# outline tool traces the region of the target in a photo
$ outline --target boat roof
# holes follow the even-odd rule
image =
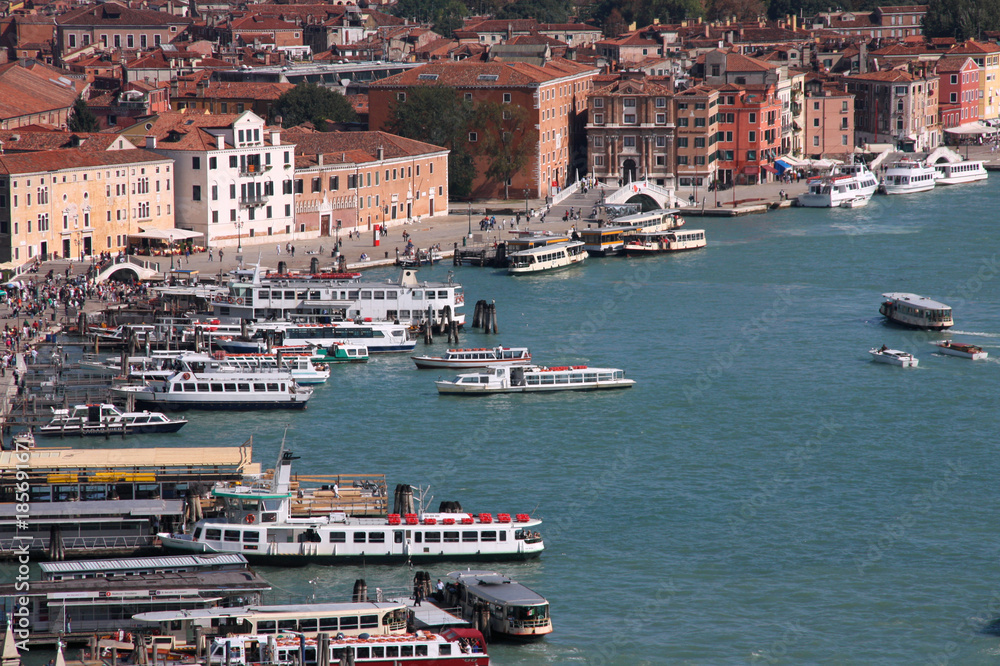
[[[51,562],[39,562],[39,568],[43,574],[74,574],[78,573],[124,571],[159,569],[182,567],[194,567],[239,566],[246,568],[247,559],[241,554],[218,553],[220,554],[190,555],[90,560]]]
[[[526,249],[511,253],[507,256],[522,256],[548,253],[554,250],[583,246],[585,244],[581,241],[563,241]]]
[[[527,605],[548,603],[545,598],[523,585],[499,573],[483,570],[466,570],[447,573],[447,576],[475,590],[475,594],[492,602],[499,603],[510,603]]]
[[[661,217],[664,215],[680,213],[679,209],[656,209],[648,211],[619,217],[614,219],[615,224],[641,222],[647,221],[656,217]]]
[[[901,301],[919,307],[929,309],[952,309],[947,305],[942,303],[916,294],[899,292],[882,293],[882,297],[895,301]]]
[[[393,602],[365,602],[354,602],[259,606],[216,607],[170,611],[160,611],[141,613],[133,616],[134,619],[146,622],[163,622],[175,620],[191,620],[225,618],[239,618],[264,614],[285,614],[299,616],[308,616],[314,614],[337,612],[391,610],[404,609],[406,604]]]
[[[122,602],[121,593],[134,598],[142,592],[154,597],[158,590],[170,590],[174,593],[197,598],[207,593],[216,593],[220,590],[269,590],[272,586],[255,572],[248,570],[223,570],[221,571],[167,572],[146,574],[125,577],[68,579],[55,581],[32,581],[30,591],[15,593],[20,595],[43,596],[53,599],[75,600],[81,603],[101,599]],[[15,584],[0,585],[0,596],[13,596]]]
[[[230,468],[230,472],[240,472],[244,474],[260,474],[260,464],[251,462],[252,447],[240,447],[113,448],[109,449],[72,449],[38,448],[28,451],[29,458],[26,462],[21,460],[25,452],[0,451],[0,472],[27,468],[31,470],[57,470],[61,471],[105,469],[133,469],[150,470],[154,468]]]

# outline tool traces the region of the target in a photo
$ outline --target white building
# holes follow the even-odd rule
[[[296,239],[305,229],[296,229],[293,186],[295,155],[295,144],[282,143],[280,128],[267,126],[261,117],[249,111],[240,114],[207,114],[168,112],[125,131],[141,144],[141,136],[145,136],[146,148],[175,160],[176,206],[177,227],[203,233],[207,247],[233,247],[250,238],[252,243],[261,243],[261,237],[268,237],[280,243]]]

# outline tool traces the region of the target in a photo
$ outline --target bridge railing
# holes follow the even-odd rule
[[[566,199],[579,191],[582,185],[582,180],[578,180],[567,186],[551,197],[551,201],[552,205],[557,205]]]

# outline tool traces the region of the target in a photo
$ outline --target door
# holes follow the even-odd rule
[[[632,159],[627,159],[623,162],[622,169],[622,175],[624,183],[630,183],[636,181],[636,162]]]
[[[412,203],[408,202],[406,205],[406,215],[407,219],[411,218],[412,216]]]
[[[435,205],[434,200],[432,197],[429,201],[429,214],[430,216],[434,216],[435,212]]]
[[[83,254],[81,258],[92,254],[92,237],[84,237],[83,242]]]
[[[320,235],[324,237],[330,236],[330,215],[321,215],[321,224]]]
[[[48,261],[48,249],[47,242],[43,241],[40,244],[40,252],[42,261]]]
[[[393,204],[391,208],[391,219],[395,220],[397,215],[397,205]]]
[[[71,258],[71,243],[69,238],[63,240],[62,245],[62,256],[64,259]]]

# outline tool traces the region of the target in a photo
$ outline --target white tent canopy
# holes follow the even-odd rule
[[[946,129],[943,131],[953,134],[990,134],[998,132],[997,128],[991,127],[983,124],[978,121],[967,123],[965,123],[956,127]]]
[[[172,242],[178,240],[184,240],[204,236],[201,233],[179,228],[167,229],[154,229],[156,228],[143,231],[137,234],[131,234],[132,237],[163,240]]]

